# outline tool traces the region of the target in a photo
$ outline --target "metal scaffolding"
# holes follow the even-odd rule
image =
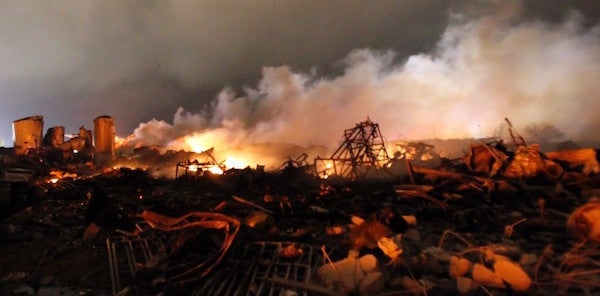
[[[390,159],[387,153],[382,135],[379,129],[379,125],[372,122],[367,117],[367,120],[358,124],[353,128],[344,130],[344,141],[330,158],[323,158],[317,157],[315,160],[315,168],[318,176],[322,178],[326,178],[331,175],[335,175],[350,179],[363,178],[373,169],[379,169],[386,168],[390,163]]]

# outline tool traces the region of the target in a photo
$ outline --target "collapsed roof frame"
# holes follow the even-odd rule
[[[359,123],[353,128],[344,130],[344,141],[330,158],[323,158],[317,157],[315,160],[315,170],[318,177],[325,178],[331,175],[335,175],[352,179],[362,178],[366,176],[371,169],[380,169],[385,168],[390,164],[391,160],[387,153],[384,141],[379,128],[378,124],[371,122],[368,117],[367,120]]]
[[[187,176],[191,174],[192,176],[196,177],[207,172],[213,173],[216,171],[220,171],[219,175],[225,172],[226,168],[223,164],[223,162],[218,163],[212,154],[214,147],[209,149],[200,153],[200,154],[205,156],[205,160],[202,162],[200,162],[196,159],[193,161],[188,160],[183,162],[179,162],[176,167],[176,171],[175,176],[176,179],[183,176]],[[183,171],[183,174],[179,175],[180,167]]]

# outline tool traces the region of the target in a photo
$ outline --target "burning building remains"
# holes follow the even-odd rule
[[[534,143],[526,143],[509,121],[510,139],[469,142],[462,156],[451,159],[440,156],[433,145],[421,142],[386,143],[378,125],[369,119],[343,131],[341,145],[327,157],[308,162],[309,154],[290,149],[282,165],[266,170],[264,166],[234,168],[217,156],[218,146],[190,151],[172,151],[153,146],[140,146],[125,150],[115,136],[114,121],[109,115],[95,118],[93,132],[82,127],[77,135],[65,136],[64,127],[52,127],[43,135],[43,116],[34,116],[14,121],[15,148],[3,151],[0,178],[3,216],[0,225],[0,250],[4,255],[0,266],[1,294],[124,295],[339,295],[441,294],[508,293],[538,294],[552,292],[593,294],[600,291],[598,266],[600,234],[600,182],[597,149],[581,148],[546,152]],[[165,178],[167,171],[175,178]]]

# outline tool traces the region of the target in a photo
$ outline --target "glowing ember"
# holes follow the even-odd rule
[[[66,178],[77,178],[77,174],[66,172],[65,172],[58,170],[53,170],[49,172],[49,176],[50,175],[47,180],[48,183],[55,184],[61,179]]]

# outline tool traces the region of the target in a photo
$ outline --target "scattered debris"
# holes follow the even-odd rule
[[[497,141],[471,143],[463,158],[450,160],[440,157],[430,145],[412,142],[397,146],[397,154],[389,158],[377,124],[367,120],[344,132],[345,141],[330,159],[316,158],[314,166],[308,166],[306,153],[290,159],[274,172],[263,168],[225,171],[208,150],[200,154],[176,153],[159,154],[153,147],[137,147],[135,154],[160,163],[161,157],[168,158],[177,178],[169,179],[155,177],[152,171],[114,166],[101,167],[70,150],[78,144],[89,148],[89,133],[83,127],[78,140],[59,142],[61,128],[53,128],[41,146],[28,147],[18,156],[11,151],[0,159],[1,222],[0,227],[0,251],[3,255],[0,267],[0,294],[125,295],[384,295],[525,294],[597,294],[600,290],[600,224],[600,201],[600,184],[597,151],[591,148],[544,152],[535,144],[527,144],[511,125],[512,144]],[[69,145],[70,158],[48,154]],[[394,166],[403,166],[402,174],[394,173]],[[211,173],[210,168],[219,168],[220,174]]]

